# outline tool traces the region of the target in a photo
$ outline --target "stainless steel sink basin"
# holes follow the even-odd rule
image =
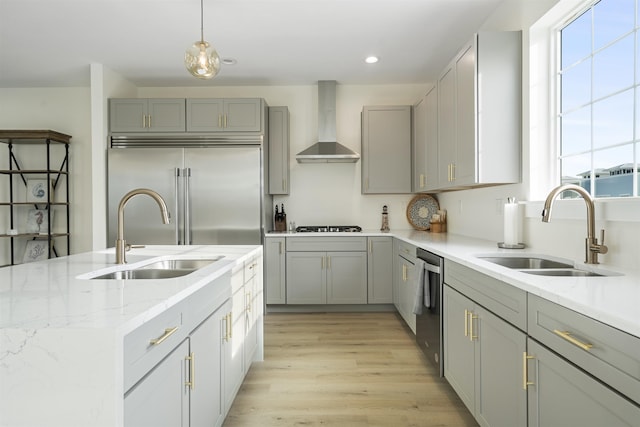
[[[571,269],[545,270],[523,270],[524,273],[545,276],[565,276],[574,277],[601,277],[606,275],[601,274],[590,271],[575,269]]]
[[[573,265],[548,259],[536,257],[500,257],[496,256],[486,257],[482,256],[481,259],[513,269],[545,269],[568,268],[572,268]]]
[[[154,279],[162,279],[173,278],[183,276],[193,272],[196,269],[177,269],[173,270],[169,269],[157,269],[142,268],[138,269],[117,271],[92,278],[95,279],[113,279],[117,280]]]
[[[181,259],[181,258],[162,260],[133,269],[121,270],[103,274],[95,277],[91,277],[91,279],[137,280],[150,279],[164,279],[184,276],[217,261],[225,257],[223,256],[216,256],[211,258],[201,259]]]
[[[198,269],[206,266],[210,264],[223,258],[223,256],[218,256],[213,258],[203,259],[171,259],[159,261],[139,268],[140,269],[150,269],[173,270],[191,269],[192,270]]]

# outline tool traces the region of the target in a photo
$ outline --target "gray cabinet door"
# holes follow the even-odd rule
[[[146,121],[146,115],[148,114],[147,99],[109,99],[109,124],[111,132],[147,132]]]
[[[219,98],[204,98],[200,99],[187,99],[187,125],[186,130],[190,132],[227,132],[250,131],[260,131],[262,128],[262,100],[257,98],[225,99]]]
[[[438,188],[442,189],[451,187],[456,154],[456,133],[455,84],[455,70],[452,63],[442,74],[438,82],[438,147]]]
[[[476,53],[475,44],[469,44],[455,62],[455,99],[456,147],[456,154],[454,166],[453,181],[454,185],[464,185],[476,183],[476,125],[477,121],[476,88]]]
[[[326,285],[325,252],[288,252],[286,255],[286,284],[287,304],[326,304]]]
[[[522,384],[523,368],[522,357],[526,349],[526,335],[503,320],[476,304],[473,315],[477,316],[473,324],[473,334],[477,336],[475,356],[476,377],[475,388],[475,416],[481,425],[488,426],[498,426],[527,427],[527,394]]]
[[[223,320],[225,305],[215,312],[195,329],[190,335],[190,363],[194,365],[188,376],[192,382],[190,397],[190,426],[221,426],[224,419],[224,403],[222,397],[222,376],[223,370],[222,343]],[[193,378],[189,377],[194,374]]]
[[[640,419],[640,408],[565,360],[550,351],[532,339],[528,339],[528,354],[535,359],[528,361],[529,381],[535,382],[528,387],[529,427],[562,426],[600,427],[633,426],[637,427]]]
[[[390,237],[368,237],[368,272],[367,276],[368,282],[368,297],[367,302],[370,304],[378,304],[393,303],[393,290],[392,286],[393,278],[393,239]]]
[[[427,119],[426,96],[413,106],[413,115],[412,119],[413,131],[412,158],[413,175],[412,188],[414,192],[418,192],[425,191],[426,186],[427,162]]]
[[[185,108],[185,99],[148,99],[148,132],[185,132],[185,122],[186,113]]]
[[[266,304],[286,304],[286,257],[285,253],[286,247],[286,240],[284,237],[274,238],[269,237],[265,239],[265,258]]]
[[[212,132],[223,131],[223,122],[224,112],[223,99],[215,99],[204,98],[200,99],[187,99],[186,103],[187,119],[186,130],[189,132]]]
[[[472,301],[449,287],[445,285],[443,298],[444,334],[444,373],[445,377],[472,414],[475,414],[475,344],[470,337],[478,331],[469,331],[468,313],[473,312],[474,305]]]
[[[416,331],[416,317],[413,310],[416,292],[416,271],[414,261],[401,256],[400,257],[400,275],[398,287],[398,311],[414,334]]]
[[[438,188],[438,175],[439,171],[438,156],[438,92],[437,87],[433,87],[427,94],[424,99],[426,111],[425,139],[426,147],[426,176],[424,180],[424,186],[422,191],[430,191]]]
[[[243,132],[260,131],[262,128],[262,103],[260,99],[255,98],[242,98],[240,99],[224,99],[224,106],[225,117],[224,122],[224,130],[232,132]]]
[[[362,127],[362,194],[403,194],[412,192],[411,151],[411,106],[367,106],[363,108]]]
[[[185,99],[161,98],[154,99],[136,98],[109,99],[109,109],[110,115],[109,120],[111,132],[185,132],[185,119],[186,115],[185,106]]]
[[[289,194],[289,112],[287,106],[281,107],[269,107],[269,116],[268,143],[269,149],[268,153],[269,161],[269,194]]]
[[[189,426],[189,389],[185,384],[188,374],[185,359],[189,353],[189,340],[185,339],[182,343],[173,350],[168,356],[155,366],[147,376],[137,384],[124,397],[124,425],[132,427],[164,427]]]
[[[326,258],[326,275],[327,283],[326,287],[327,291],[326,302],[329,304],[367,304],[367,257],[366,252],[328,252]]]

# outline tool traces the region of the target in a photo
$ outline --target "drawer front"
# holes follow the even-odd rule
[[[124,337],[124,392],[132,386],[160,361],[189,334],[183,323],[183,304],[178,304],[146,322],[142,325]],[[154,345],[153,340],[157,340]]]
[[[366,237],[321,237],[299,238],[287,238],[286,248],[287,252],[296,251],[366,251],[367,249]]]
[[[409,259],[416,259],[416,257],[417,247],[408,243],[404,242],[400,240],[397,240],[397,253],[405,258],[410,257]]]
[[[445,259],[444,278],[445,283],[457,290],[495,314],[522,330],[526,332],[527,324],[527,293],[522,290],[454,262],[449,261]]]
[[[244,262],[244,283],[246,283],[250,281],[256,274],[257,269],[258,271],[258,265],[259,259],[256,257],[253,258]]]
[[[529,295],[528,320],[528,331],[529,335],[609,385],[640,405],[640,339],[581,314],[534,295]]]

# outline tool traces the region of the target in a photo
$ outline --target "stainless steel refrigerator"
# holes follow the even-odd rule
[[[137,196],[129,200],[125,208],[124,225],[124,235],[128,244],[262,244],[265,222],[270,218],[270,213],[265,212],[265,206],[271,206],[271,198],[265,191],[265,165],[266,153],[260,139],[256,141],[207,142],[202,140],[192,141],[144,141],[137,143],[126,139],[122,140],[112,139],[108,153],[108,246],[115,244],[117,229],[117,211],[120,200],[129,191],[136,188],[148,188],[156,191],[165,199],[171,215],[171,224],[163,225],[157,203],[151,197]]]

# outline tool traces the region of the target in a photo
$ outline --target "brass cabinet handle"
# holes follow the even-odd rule
[[[535,359],[535,357],[534,356],[530,356],[525,352],[523,352],[523,389],[527,391],[527,386],[536,384],[533,382],[528,381],[528,370],[527,361],[530,359]]]
[[[158,345],[165,341],[167,338],[177,331],[179,327],[177,325],[176,327],[170,328],[166,328],[164,332],[160,337],[153,339],[150,340],[150,344],[153,345]]]
[[[455,163],[452,163],[452,181],[455,181],[456,179],[456,172]]]
[[[222,114],[219,114],[218,117],[218,127],[220,128],[224,127],[222,125]]]
[[[477,340],[478,336],[474,334],[473,329],[474,319],[478,319],[478,316],[473,314],[473,312],[469,312],[469,335],[470,341]]]
[[[195,387],[195,356],[193,352],[191,352],[190,355],[185,358],[188,361],[189,365],[189,381],[185,381],[185,385],[189,387],[192,391]]]
[[[321,258],[321,269],[324,269],[325,267],[325,258],[323,255]]]
[[[464,311],[464,336],[467,337],[469,336],[468,325],[468,316],[470,312],[466,309]]]
[[[586,351],[590,351],[590,350],[593,346],[592,344],[588,343],[584,343],[577,339],[572,336],[570,332],[566,331],[554,330],[553,332],[562,338]]]
[[[403,264],[402,267],[402,280],[406,282],[407,280],[407,268],[406,264]]]
[[[152,121],[151,123],[152,116],[150,115],[148,115],[148,128],[151,128],[152,126]]]
[[[424,174],[420,174],[420,188],[424,188],[425,184],[425,176]]]
[[[225,326],[225,330],[224,341],[227,342],[229,341],[230,337],[230,331],[229,333],[230,327],[230,319],[231,313],[227,313],[224,317]]]
[[[246,309],[248,312],[251,312],[252,308],[251,298],[252,294],[252,292],[250,291],[248,292],[247,292],[245,296],[246,296],[247,300]]]
[[[146,116],[147,115],[143,114],[142,119],[142,127],[145,128],[146,128]]]

